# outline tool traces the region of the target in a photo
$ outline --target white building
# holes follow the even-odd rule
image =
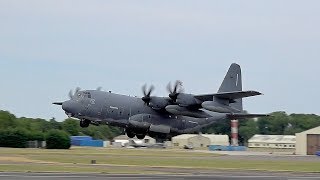
[[[269,148],[288,149],[294,149],[295,147],[296,140],[296,136],[290,135],[262,135],[256,134],[258,135],[255,135],[248,140],[248,147],[251,148]]]
[[[174,147],[178,147],[191,146],[196,148],[199,147],[207,147],[210,145],[229,145],[229,139],[228,135],[224,135],[208,134],[183,134],[173,137],[172,138],[172,143]]]
[[[320,126],[300,133],[296,133],[297,140],[296,141],[296,154],[303,155],[313,155],[317,152],[315,151],[320,151]]]

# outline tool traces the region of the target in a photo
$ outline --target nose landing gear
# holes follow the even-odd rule
[[[85,119],[81,119],[80,122],[80,127],[85,128],[89,126],[90,122],[90,120]]]

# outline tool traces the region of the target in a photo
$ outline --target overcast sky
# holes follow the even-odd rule
[[[36,1],[0,0],[0,74],[1,80],[0,109],[7,110],[19,116],[48,118],[55,117],[60,121],[67,117],[60,107],[52,105],[51,102],[66,100],[69,90],[78,86],[84,89],[94,89],[100,86],[104,89],[123,94],[142,96],[141,87],[144,83],[156,85],[154,95],[167,96],[165,88],[169,81],[181,80],[187,93],[199,94],[216,92],[231,63],[236,62],[242,66],[244,90],[258,90],[266,95],[245,99],[244,106],[250,113],[267,113],[275,111],[285,111],[289,113],[309,113],[320,114],[319,98],[320,86],[319,78],[320,68],[320,1],[267,0],[263,1],[211,1],[189,1],[185,0],[175,1],[147,1],[67,0],[40,0]]]

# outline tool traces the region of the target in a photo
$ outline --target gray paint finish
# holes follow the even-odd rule
[[[197,95],[187,94],[180,91],[181,82],[177,81],[173,88],[169,89],[170,92],[169,97],[160,97],[150,96],[153,86],[147,93],[144,86],[144,98],[135,97],[97,90],[90,90],[80,91],[78,88],[75,93],[70,95],[70,100],[63,102],[53,103],[57,105],[62,105],[62,108],[68,116],[80,119],[80,127],[88,127],[89,124],[107,124],[125,128],[126,132],[129,137],[134,137],[143,138],[147,133],[151,136],[159,136],[164,138],[168,135],[174,135],[178,134],[199,132],[203,128],[211,125],[217,122],[228,120],[235,118],[240,118],[267,116],[262,114],[247,114],[243,113],[242,104],[242,98],[252,96],[261,95],[261,93],[254,91],[242,91],[241,69],[239,65],[234,63],[230,67],[217,94],[211,94]]]

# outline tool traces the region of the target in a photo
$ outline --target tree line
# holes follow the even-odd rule
[[[313,114],[288,114],[285,112],[280,111],[271,113],[269,117],[262,117],[258,118],[250,119],[239,120],[239,140],[240,144],[245,145],[250,138],[255,134],[276,135],[295,135],[295,134],[315,127],[320,126],[320,116]],[[225,122],[221,122],[204,129],[203,133],[227,134],[230,136],[231,133],[230,128],[231,124],[230,120]]]
[[[122,130],[118,128],[105,125],[103,126],[96,126],[92,125],[87,128],[81,128],[79,125],[79,121],[74,119],[68,118],[61,122],[56,121],[54,118],[48,120],[37,118],[36,119],[23,117],[18,118],[13,114],[7,111],[0,111],[0,147],[14,147],[21,148],[26,146],[26,142],[35,140],[42,141],[47,140],[47,148],[49,139],[49,149],[53,143],[52,148],[59,148],[59,144],[66,144],[62,146],[67,149],[69,144],[64,143],[70,140],[69,136],[83,135],[87,135],[93,137],[94,139],[111,140],[116,136],[122,133]]]

